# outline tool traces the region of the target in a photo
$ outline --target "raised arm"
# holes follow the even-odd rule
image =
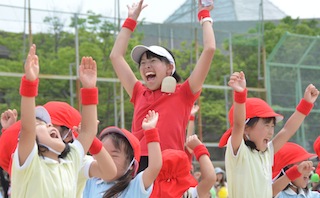
[[[36,54],[36,46],[34,43],[30,48],[24,67],[25,74],[22,78],[20,87],[21,103],[21,130],[19,138],[18,153],[19,158],[20,166],[24,164],[27,158],[31,152],[35,144],[36,138],[36,127],[35,104],[35,98],[37,94],[38,89],[38,85],[39,65],[38,58]]]
[[[144,171],[142,176],[145,188],[148,188],[154,181],[157,177],[161,169],[162,165],[162,157],[161,150],[159,142],[159,138],[158,131],[156,127],[158,120],[159,116],[157,112],[149,110],[149,111],[144,120],[143,119],[142,127],[145,131],[146,142],[148,147],[148,155],[149,159],[148,162],[148,166]]]
[[[234,99],[233,106],[234,104],[233,119],[233,126],[231,138],[231,142],[233,150],[233,153],[236,154],[240,146],[241,142],[243,138],[245,126],[246,110],[245,106],[246,92],[246,82],[245,75],[242,71],[240,72],[234,72],[231,76],[229,81],[228,84],[234,91]]]
[[[80,80],[82,84],[81,95],[81,101],[82,105],[81,116],[82,116],[81,123],[81,131],[76,139],[82,144],[85,154],[89,149],[89,148],[97,134],[97,114],[98,94],[98,90],[96,86],[97,76],[97,69],[96,62],[90,57],[83,57],[81,63],[79,67],[79,74]]]
[[[113,67],[122,85],[125,89],[130,97],[132,97],[133,89],[136,82],[138,81],[136,77],[128,64],[125,59],[125,55],[128,47],[129,40],[137,22],[136,22],[142,10],[147,5],[143,5],[143,0],[138,3],[133,3],[132,6],[128,6],[128,17],[126,20],[117,37],[111,52],[110,57]]]
[[[194,104],[191,111],[188,124],[187,132],[186,137],[188,137],[192,135],[193,134],[194,134],[195,123],[194,119],[195,121],[195,115],[198,111],[199,109],[199,105],[195,104]]]
[[[318,90],[313,84],[309,84],[305,90],[304,97],[300,102],[297,107],[296,110],[287,121],[284,126],[274,138],[272,141],[273,143],[274,149],[274,153],[275,153],[293,136],[301,125],[305,118],[309,113],[312,109],[313,105],[317,98],[319,94]]]
[[[192,135],[187,138],[187,142],[186,143],[189,148],[192,149],[199,163],[200,167],[201,177],[201,181],[198,183],[197,188],[197,192],[199,197],[204,197],[207,195],[214,184],[216,180],[216,176],[214,168],[209,156],[209,153],[207,149],[198,138],[197,135]]]
[[[205,7],[201,5],[201,0],[199,0],[198,8],[199,8],[198,18],[200,22],[201,24],[202,22],[203,36],[203,50],[198,60],[194,69],[189,78],[189,81],[192,92],[195,93],[201,90],[203,84],[208,73],[209,72],[212,61],[216,47],[216,45],[214,33],[212,25],[212,20],[210,17],[210,10],[214,9],[213,8],[213,5]]]
[[[109,181],[113,179],[116,176],[117,172],[116,166],[113,160],[110,155],[103,146],[102,149],[98,153],[94,155],[94,159],[95,159],[92,163],[89,169],[89,173],[90,177],[95,177],[103,179],[105,181]]]
[[[273,197],[274,197],[280,192],[284,190],[287,185],[295,180],[300,177],[304,177],[304,175],[309,175],[311,171],[312,171],[316,168],[314,168],[311,161],[303,161],[297,166],[297,170],[300,174],[301,175],[294,173],[295,174],[290,174],[290,172],[293,172],[294,167],[289,168],[286,172],[287,173],[283,175],[274,181],[272,185],[273,193]],[[294,175],[294,177],[292,176],[290,175]],[[294,171],[296,171],[295,169]]]

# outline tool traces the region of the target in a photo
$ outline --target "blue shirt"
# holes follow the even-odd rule
[[[144,186],[142,176],[143,171],[142,171],[133,179],[132,179],[127,188],[123,191],[119,197],[122,198],[132,197],[147,198],[150,196],[153,188],[153,183],[149,188],[145,189]],[[98,178],[92,178],[87,181],[83,194],[83,198],[102,198],[105,192],[112,187],[115,183],[116,182],[105,182],[102,180]]]
[[[280,192],[276,197],[277,198],[320,198],[320,193],[316,191],[310,191],[310,190],[306,193],[301,189],[299,189],[299,193],[297,195],[293,190],[289,188],[285,190]]]

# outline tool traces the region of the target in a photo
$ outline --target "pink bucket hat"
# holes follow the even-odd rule
[[[139,140],[130,132],[127,130],[122,128],[122,129],[119,128],[114,126],[110,126],[102,130],[100,134],[99,135],[99,139],[102,140],[102,138],[106,135],[110,133],[117,133],[123,136],[127,139],[131,146],[133,150],[135,162],[135,171],[134,176],[136,175],[138,168],[141,155],[141,151],[140,144]]]

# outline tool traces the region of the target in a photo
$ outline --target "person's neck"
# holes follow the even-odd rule
[[[299,193],[299,189],[295,186],[294,185],[290,185],[290,187],[297,195]]]
[[[60,160],[57,154],[54,153],[50,151],[48,151],[44,153],[43,156],[54,160],[60,162]]]

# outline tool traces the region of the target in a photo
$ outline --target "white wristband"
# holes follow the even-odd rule
[[[207,17],[200,20],[200,25],[203,25],[203,23],[209,21],[207,22],[213,23],[213,19],[211,17]]]

